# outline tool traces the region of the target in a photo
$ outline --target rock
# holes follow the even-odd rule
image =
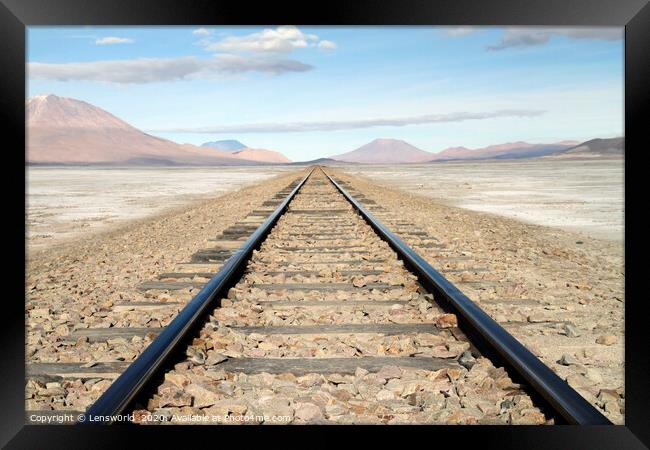
[[[261,342],[265,340],[267,337],[267,336],[262,334],[256,333],[252,333],[247,337],[252,340],[257,342]]]
[[[361,378],[365,376],[369,373],[368,370],[358,367],[355,371],[355,377],[357,378]]]
[[[207,359],[205,360],[205,364],[209,366],[212,366],[220,363],[227,360],[228,358],[222,354],[214,351],[210,351],[209,350]]]
[[[548,318],[545,316],[541,314],[532,314],[527,317],[527,321],[531,323],[538,323],[547,322]]]
[[[69,331],[70,333],[68,326],[64,324],[57,326],[54,330],[55,333],[60,336],[65,336],[69,335]]]
[[[273,350],[278,348],[277,345],[274,344],[269,342],[263,342],[259,343],[257,348],[261,349],[262,350]]]
[[[189,394],[172,386],[166,386],[168,387],[159,388],[159,392],[160,398],[159,403],[159,407],[172,406],[180,407],[185,406],[191,406],[192,402],[192,396]]]
[[[203,386],[196,384],[190,384],[184,389],[188,394],[192,395],[193,399],[192,406],[199,408],[202,408],[214,405],[218,401],[220,400],[220,396],[217,392],[207,389]]]
[[[468,350],[469,350],[470,346],[469,342],[457,341],[452,341],[447,343],[446,347],[450,352],[454,353],[454,356],[459,356],[464,352]]]
[[[353,396],[349,391],[345,390],[340,390],[338,389],[332,392],[332,396],[341,401],[346,401],[353,397]]]
[[[457,379],[462,375],[464,371],[462,369],[458,368],[448,368],[447,370],[446,368],[446,373],[449,378],[452,382]]]
[[[444,345],[446,341],[444,338],[438,335],[427,333],[420,333],[415,336],[415,341],[418,345],[423,346],[430,346],[428,347]]]
[[[348,410],[338,403],[334,403],[336,404],[332,404],[326,405],[325,410],[327,416],[337,416],[345,414],[349,411]]]
[[[618,401],[613,401],[609,400],[605,402],[604,403],[604,409],[607,413],[614,414],[620,414],[621,411],[619,406]]]
[[[499,408],[500,408],[499,414],[502,414],[506,412],[511,408],[514,406],[514,402],[510,399],[503,401],[499,404]]]
[[[297,381],[299,385],[306,387],[310,387],[320,383],[322,379],[321,375],[315,374],[306,374],[308,375],[301,376],[297,378]],[[340,388],[345,385],[339,385],[339,389]]]
[[[45,384],[46,389],[49,390],[61,389],[62,387],[61,383],[57,382],[49,382]]]
[[[187,386],[189,383],[189,379],[184,375],[174,372],[169,372],[164,374],[164,381],[168,381],[181,388]]]
[[[261,398],[259,404],[258,409],[269,419],[264,421],[266,423],[285,424],[290,422],[294,416],[294,409],[290,406],[290,402],[288,399],[275,396],[270,396],[272,397]]]
[[[438,347],[434,347],[427,351],[427,354],[429,354],[434,357],[439,358],[453,358],[457,356],[458,354],[457,352],[453,352],[448,349],[444,346],[436,346]]]
[[[563,354],[559,361],[558,362],[559,364],[567,366],[572,365],[579,364],[579,361],[573,356],[569,354]]]
[[[581,336],[577,328],[573,324],[569,323],[565,323],[563,327],[564,331],[564,333],[567,337],[574,338]]]
[[[221,369],[210,369],[205,371],[205,376],[212,380],[216,380],[217,381],[221,380],[225,380],[227,376],[225,370]]]
[[[596,343],[603,345],[610,346],[616,343],[617,341],[617,337],[613,335],[601,335],[596,339]]]
[[[601,375],[599,370],[595,368],[591,367],[590,367],[586,369],[585,373],[585,377],[592,381],[596,383],[599,383],[603,381],[602,375]]]
[[[396,366],[387,365],[382,367],[376,374],[378,378],[382,378],[387,380],[393,378],[398,378],[402,376],[402,372],[400,368]]]
[[[575,388],[579,388],[583,387],[588,386],[593,383],[591,383],[587,378],[582,375],[578,374],[572,374],[566,377],[566,381],[571,387]]]
[[[442,314],[436,318],[435,323],[439,328],[452,328],[458,326],[456,314]]]
[[[334,384],[339,384],[348,382],[348,380],[344,375],[338,374],[328,374],[330,375],[326,375],[326,379],[330,382]]]
[[[458,360],[459,364],[460,364],[464,367],[469,370],[473,367],[476,362],[476,360],[473,356],[470,351],[464,351]]]
[[[279,380],[293,383],[296,381],[296,377],[294,374],[290,373],[285,373],[281,374],[278,374],[276,377],[277,380]]]
[[[317,422],[323,420],[323,415],[319,407],[312,403],[307,403],[299,402],[294,405],[295,407],[294,416],[296,420],[306,423],[312,423]]]
[[[47,318],[51,314],[51,310],[48,308],[36,308],[31,310],[30,309],[29,315],[30,313],[31,318]]]
[[[230,414],[237,415],[241,415],[245,414],[248,409],[248,404],[243,399],[237,399],[227,398],[218,401],[208,408],[204,409],[204,413],[217,416],[224,417]]]
[[[609,401],[613,401],[618,402],[619,398],[620,398],[617,392],[609,389],[601,389],[599,392],[597,397],[603,404]]]
[[[341,390],[346,391],[353,396],[357,395],[359,392],[355,384],[347,383],[342,383],[337,386],[337,390]]]
[[[492,416],[496,416],[499,412],[497,408],[496,404],[493,403],[488,401],[483,400],[476,403],[476,406],[483,414]]]
[[[509,422],[514,425],[541,425],[545,423],[546,419],[544,415],[540,412],[535,410],[527,410],[525,415],[518,412],[511,412]]]
[[[206,360],[206,356],[204,351],[200,348],[189,346],[186,352],[188,360],[198,365],[204,364]]]
[[[383,389],[376,394],[375,398],[379,401],[388,401],[396,399],[397,397],[394,392],[391,391],[386,389]]]

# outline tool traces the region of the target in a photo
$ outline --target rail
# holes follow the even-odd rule
[[[360,203],[356,200],[337,182],[329,174],[324,173],[339,191],[352,205],[381,238],[388,242],[402,260],[409,266],[411,270],[433,290],[437,300],[444,299],[463,318],[474,333],[482,337],[511,368],[526,380],[535,391],[564,419],[570,424],[591,425],[611,425],[612,423],[579,394],[470,299],[404,242],[377,219]]]
[[[182,310],[151,344],[127,368],[86,412],[83,423],[101,423],[108,424],[115,421],[110,418],[121,414],[156,372],[165,362],[167,358],[202,316],[206,309],[227,290],[234,276],[245,267],[252,253],[260,244],[286,209],[288,205],[312,173],[312,169],[287,196],[283,201],[242,245],[233,256],[228,259],[220,270]]]

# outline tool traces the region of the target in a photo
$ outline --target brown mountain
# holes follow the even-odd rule
[[[258,161],[245,159],[243,155],[235,157],[207,148],[203,148],[187,144],[180,144],[144,133],[106,111],[83,101],[52,95],[39,95],[29,99],[26,106],[27,140],[26,158],[28,163],[49,164],[122,164],[146,165],[153,164],[176,165],[257,165]]]
[[[291,163],[292,161],[281,153],[276,151],[264,149],[243,148],[243,149],[229,153],[229,157],[234,157],[239,159],[250,160],[260,162],[279,164]]]
[[[339,161],[371,164],[406,163],[416,163],[430,161],[435,155],[417,148],[404,141],[395,139],[376,139],[371,142],[350,152],[330,157]]]
[[[546,156],[545,158],[559,159],[580,158],[578,159],[597,158],[619,158],[624,156],[624,149],[625,141],[624,137],[616,137],[618,138],[598,139],[593,139],[579,144],[562,151]]]
[[[494,145],[476,149],[470,149],[463,147],[457,147],[449,148],[435,154],[431,161],[456,160],[493,159],[511,159],[528,158],[542,156],[560,151],[565,150],[577,144],[577,141],[566,141],[550,144],[533,144],[520,141],[516,142]]]

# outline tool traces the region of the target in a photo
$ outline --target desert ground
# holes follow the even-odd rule
[[[329,169],[378,204],[413,221],[466,261],[467,266],[488,269],[473,275],[480,284],[462,290],[579,392],[616,423],[624,423],[624,265],[622,231],[623,202],[622,163],[598,162],[489,163],[482,172],[479,164],[436,164],[415,171],[406,168],[353,166]],[[27,362],[54,362],[99,360],[131,362],[148,343],[149,339],[98,345],[82,341],[68,343],[63,337],[77,328],[121,326],[165,326],[171,319],[167,312],[128,311],[106,313],[115,302],[144,301],[145,295],[136,286],[188,259],[196,250],[210,246],[209,240],[256,208],[303,172],[303,168],[288,172],[284,169],[241,169],[237,188],[223,194],[221,181],[235,169],[199,169],[182,177],[170,178],[168,169],[147,169],[146,174],[124,171],[121,180],[110,180],[122,189],[108,193],[107,180],[75,168],[78,186],[67,187],[60,177],[30,176],[28,224],[41,214],[28,237],[28,262],[26,286]],[[92,383],[57,383],[51,388],[34,383],[26,385],[27,409],[57,409],[84,410],[111,384],[105,380]],[[46,247],[38,247],[38,233],[46,234],[81,217],[91,218],[98,214],[113,215],[124,208],[129,212],[119,216],[121,226],[93,230],[89,225]],[[433,249],[422,254],[436,268],[445,266]],[[64,215],[69,204],[80,205],[74,214]],[[84,203],[102,205],[106,210],[83,208]],[[192,292],[178,291],[183,302],[192,297]],[[161,192],[169,194],[163,202],[153,199]],[[216,187],[207,182],[209,172]],[[181,186],[184,179],[197,182]],[[562,210],[564,222],[557,222]],[[133,195],[134,185],[141,191]],[[522,214],[513,219],[513,211]]]
[[[258,182],[290,169],[286,167],[266,167],[163,168],[98,168],[60,167],[30,167],[27,172],[27,238],[31,249],[42,249],[61,242],[67,242],[96,232],[115,228],[131,220],[138,219],[162,212],[197,200],[215,197],[249,184]]]
[[[347,168],[346,172],[365,176],[378,183],[432,198],[438,203],[510,217],[524,222],[581,232],[593,237],[614,240],[623,240],[624,230],[624,159],[596,160],[540,160],[457,162],[396,166],[356,166]]]

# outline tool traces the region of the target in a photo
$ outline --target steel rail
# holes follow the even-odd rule
[[[443,297],[466,322],[472,330],[486,341],[496,353],[506,361],[555,411],[559,416],[571,424],[588,425],[613,425],[610,421],[533,354],[455,286],[377,219],[360,203],[356,200],[337,182],[328,174],[323,171],[336,188],[354,207],[364,219],[393,249],[410,267],[412,271],[429,285],[438,299]]]
[[[236,274],[245,267],[252,253],[265,238],[279,218],[285,211],[288,205],[313,172],[313,168],[272,213],[225,263],[219,271],[179,313],[157,337],[128,367],[88,409],[79,422],[84,424],[93,423],[109,424],[116,421],[115,417],[121,414],[161,366],[165,363],[167,358],[202,316],[215,299],[224,294]]]

